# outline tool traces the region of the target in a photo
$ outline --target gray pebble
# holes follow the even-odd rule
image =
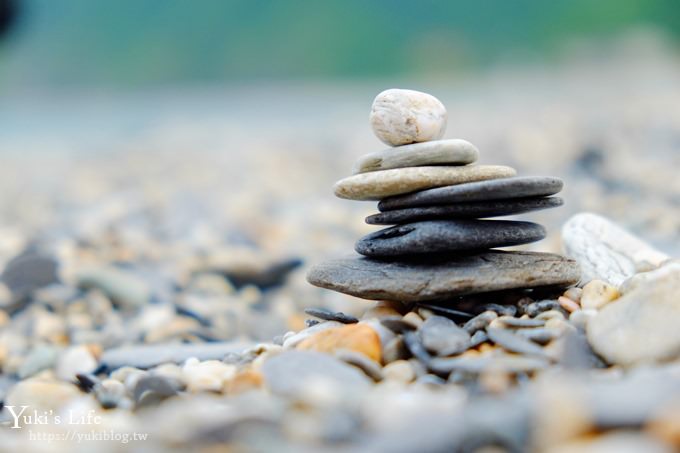
[[[114,408],[119,406],[120,402],[124,399],[126,390],[124,384],[114,379],[107,379],[97,384],[94,388],[94,394],[97,399],[103,408],[108,409]]]
[[[19,368],[17,374],[20,379],[25,379],[45,369],[52,368],[56,362],[59,354],[56,347],[49,345],[37,345],[32,349]]]
[[[105,351],[101,358],[101,366],[108,370],[112,370],[125,366],[130,366],[141,369],[147,369],[163,363],[181,363],[189,358],[194,357],[202,361],[211,359],[220,360],[230,353],[239,353],[252,346],[252,343],[240,342],[181,344],[161,344],[128,346],[112,349]]]
[[[490,323],[492,321],[498,317],[497,313],[493,311],[485,311],[466,322],[463,327],[468,333],[473,334],[480,330],[484,330]]]
[[[146,406],[156,404],[167,398],[178,394],[182,387],[182,385],[174,379],[157,375],[145,375],[138,380],[134,388],[133,397],[137,407]]]
[[[530,340],[542,345],[548,344],[550,341],[559,336],[559,332],[553,329],[541,328],[529,328],[525,329],[520,329],[514,333],[522,337]]]
[[[445,205],[454,203],[545,196],[556,194],[562,189],[563,183],[559,178],[551,177],[539,177],[526,176],[522,177],[511,177],[499,179],[479,181],[430,189],[408,194],[389,197],[380,201],[378,208],[383,211],[419,206]]]
[[[488,340],[488,336],[484,330],[482,329],[483,330],[478,330],[472,335],[470,339],[469,348],[474,348]]]
[[[533,319],[519,318],[508,316],[502,316],[497,320],[506,326],[511,327],[518,328],[522,328],[541,327],[545,325],[545,320],[537,319]]]
[[[534,302],[527,305],[523,308],[522,313],[527,315],[531,317],[534,317],[543,312],[551,310],[563,310],[559,303],[555,300],[542,300],[540,301]]]
[[[362,255],[372,257],[384,257],[405,256],[486,249],[524,244],[541,240],[546,236],[545,228],[535,223],[515,221],[489,220],[438,220],[416,222],[384,229],[370,234],[360,239],[355,245],[355,250]]]
[[[486,303],[481,306],[479,310],[488,311],[492,311],[496,313],[501,316],[515,316],[517,312],[517,308],[513,305],[504,305],[492,303]]]
[[[423,345],[427,350],[436,355],[441,356],[445,356],[458,354],[466,350],[469,346],[470,336],[466,330],[457,326],[454,322],[447,318],[435,315],[430,317],[422,324],[418,330],[418,334]]]
[[[432,359],[426,349],[421,342],[419,336],[414,332],[405,332],[402,337],[405,345],[407,349],[412,355],[414,357],[426,365]]]
[[[350,391],[356,394],[361,394],[370,388],[371,382],[366,375],[355,367],[347,364],[330,355],[313,351],[290,350],[271,357],[264,363],[261,370],[267,386],[273,393],[295,398],[303,395],[310,380],[322,378],[336,387],[338,391]]]
[[[383,380],[383,374],[380,365],[374,361],[370,359],[364,354],[345,349],[336,352],[335,356],[346,363],[354,366],[362,370],[365,374],[376,382]]]
[[[359,321],[356,317],[339,312],[334,312],[330,310],[323,308],[307,308],[303,311],[309,315],[323,320],[330,321],[336,321],[345,324],[349,324],[356,323]]]
[[[416,207],[387,211],[368,216],[365,220],[367,224],[378,225],[396,225],[428,220],[469,219],[476,219],[511,215],[562,206],[563,200],[558,197],[551,197],[549,198],[533,198],[510,200],[487,201],[467,203],[460,203],[449,205]]]
[[[488,328],[487,333],[491,341],[509,351],[514,353],[543,357],[547,356],[546,355],[545,351],[539,346],[527,339],[514,333],[504,329],[494,328]]]
[[[467,373],[477,374],[490,369],[515,373],[520,372],[529,372],[546,368],[550,362],[542,358],[536,357],[517,356],[513,355],[504,354],[496,356],[480,356],[444,358],[433,358],[429,365],[432,370],[439,374],[447,374],[456,371]]]
[[[383,318],[380,320],[381,324],[397,334],[409,331],[417,329],[412,323],[405,321],[400,317],[391,317],[387,318]]]

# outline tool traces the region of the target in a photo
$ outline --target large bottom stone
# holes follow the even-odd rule
[[[357,256],[333,260],[314,266],[307,275],[307,280],[313,285],[367,299],[409,302],[445,299],[454,296],[521,288],[531,288],[547,286],[570,286],[580,279],[580,268],[575,261],[555,254],[528,252],[506,252],[492,250],[477,254],[434,258],[430,256],[419,260],[392,262]]]

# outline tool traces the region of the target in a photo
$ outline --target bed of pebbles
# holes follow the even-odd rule
[[[214,156],[202,162],[169,155],[99,157],[68,162],[69,172],[32,165],[29,155],[5,166],[0,210],[10,221],[1,227],[0,254],[3,265],[0,289],[0,392],[3,403],[0,443],[4,451],[216,451],[226,447],[236,451],[675,451],[680,445],[680,331],[676,326],[679,313],[680,269],[678,263],[606,218],[593,214],[577,214],[562,225],[563,253],[580,266],[580,282],[570,287],[521,285],[501,291],[450,295],[446,304],[437,298],[366,301],[311,287],[303,280],[307,265],[344,252],[357,236],[371,231],[353,222],[362,209],[317,202],[317,189],[331,181],[328,173],[312,174],[273,157],[269,151],[244,158],[246,171]],[[423,189],[419,195],[397,195],[381,202],[379,215],[418,207],[422,196],[435,206],[437,197],[464,196],[451,186],[446,189]],[[531,261],[535,245],[528,245],[513,280],[524,271],[564,274],[555,263]],[[527,211],[527,204],[473,206],[460,215],[469,218]],[[672,201],[650,228],[654,236],[673,240],[665,225],[674,225]],[[243,198],[217,196],[225,176],[243,187]],[[388,262],[397,282],[408,283],[411,272],[389,257]],[[403,150],[418,144],[399,144],[394,165],[415,165]],[[315,191],[308,191],[280,178],[281,167]],[[465,145],[460,164],[466,166],[477,158],[476,149]],[[426,143],[444,142],[442,130],[430,126]],[[22,174],[33,191],[24,196],[12,175]],[[8,407],[30,406],[17,423]],[[505,253],[475,255],[488,266]],[[565,200],[584,185],[568,179]],[[467,277],[489,282],[494,277],[477,270]],[[549,237],[540,251],[561,251]],[[558,231],[559,222],[543,215],[542,222]],[[494,187],[491,180],[457,187]],[[525,177],[512,177],[516,184],[535,184]],[[308,150],[304,163],[312,162],[318,150]],[[600,188],[608,201],[618,196]],[[186,199],[189,188],[202,196]],[[608,161],[595,166],[607,174]],[[640,187],[653,183],[631,178]],[[362,158],[357,166],[377,164]],[[670,179],[663,190],[674,194]],[[160,132],[172,136],[172,127]]]

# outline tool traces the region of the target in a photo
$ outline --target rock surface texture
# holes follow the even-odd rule
[[[546,198],[537,198],[498,200],[450,204],[452,205],[415,207],[387,211],[372,215],[366,218],[366,223],[380,225],[390,225],[408,223],[424,220],[441,219],[467,219],[505,216],[558,207],[564,203],[560,197],[548,197]]]
[[[369,119],[374,132],[381,141],[390,146],[396,146],[419,142],[423,142],[440,139],[446,130],[447,120],[447,113],[443,104],[432,95],[412,90],[396,89],[389,89],[378,94],[373,103]]]
[[[424,166],[392,169],[358,174],[342,179],[335,184],[334,191],[337,197],[354,200],[379,200],[385,197],[438,187],[513,176],[517,173],[511,167],[501,166],[479,165],[481,166]]]
[[[465,140],[457,139],[431,141],[385,149],[362,156],[354,165],[353,174],[390,169],[413,167],[428,165],[464,165],[474,163],[478,158],[479,152],[475,146]]]
[[[562,230],[563,245],[565,254],[577,260],[581,265],[583,274],[582,281],[587,282],[594,279],[603,280],[616,286],[620,285],[623,281],[637,273],[654,269],[669,259],[667,255],[657,250],[605,218],[591,213],[582,213],[574,216],[565,223]]]
[[[435,260],[430,257],[407,262],[385,261],[358,256],[332,260],[313,267],[306,278],[314,285],[367,299],[380,300],[390,300],[408,302],[444,299],[459,295],[496,291],[517,288],[529,288],[545,286],[570,286],[578,281],[580,274],[578,264],[573,260],[554,254],[523,252],[488,251],[480,254],[461,255]]]
[[[379,211],[385,211],[405,208],[460,203],[535,197],[543,197],[556,194],[562,189],[563,183],[559,178],[535,176],[530,177],[522,176],[511,177],[473,182],[425,190],[409,194],[385,198],[378,203]]]
[[[523,244],[538,241],[545,237],[545,229],[540,225],[529,222],[488,220],[437,220],[411,223],[388,228],[372,233],[357,241],[354,249],[359,253],[366,256],[386,257],[413,256],[419,255],[485,249]]]
[[[680,330],[677,323],[680,318],[680,262],[670,262],[655,270],[637,274],[622,286],[623,296],[605,305],[588,324],[588,338],[595,351],[609,363],[628,366],[643,363],[659,362],[678,357],[680,353]]]

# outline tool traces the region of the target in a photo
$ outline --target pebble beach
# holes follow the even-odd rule
[[[465,140],[456,164],[494,169],[493,178],[534,177],[560,198],[472,206],[465,220],[445,220],[479,239],[474,248],[491,249],[499,238],[481,231],[477,217],[497,214],[516,227],[512,251],[464,255],[455,286],[431,293],[414,283],[414,268],[435,263],[407,264],[384,256],[423,253],[422,244],[376,245],[375,232],[416,220],[429,235],[442,211],[415,202],[411,192],[430,189],[420,186],[393,193],[382,178],[377,193],[340,192],[335,182],[414,166],[411,142],[394,144],[405,152],[376,170],[374,154],[391,149],[373,134],[369,114],[374,97],[393,84],[319,85],[146,93],[142,96],[10,97],[0,106],[0,148],[5,152],[0,172],[0,351],[1,449],[5,451],[401,451],[671,452],[680,448],[680,338],[677,327],[680,287],[680,182],[675,174],[680,166],[680,63],[654,52],[633,68],[623,60],[602,66],[584,62],[571,71],[497,69],[476,80],[422,83],[414,88],[435,94],[448,113],[446,132],[436,130],[423,143],[449,139]],[[364,277],[352,280],[363,269],[371,275],[367,289]],[[352,290],[336,279],[344,271]],[[447,260],[437,275],[454,271]]]

